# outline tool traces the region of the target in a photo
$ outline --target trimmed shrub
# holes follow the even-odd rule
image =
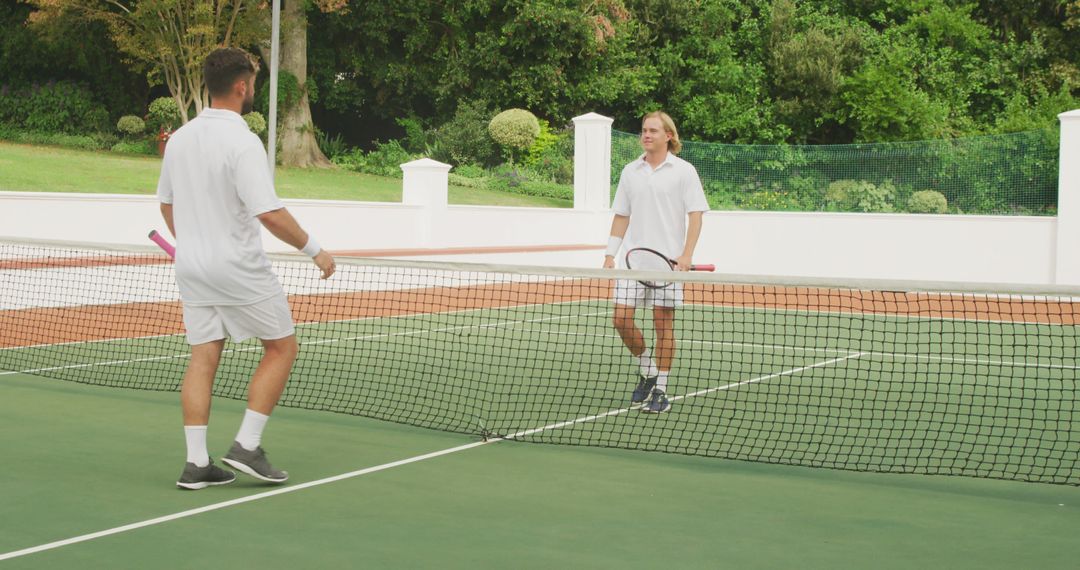
[[[529,196],[555,198],[573,201],[574,191],[572,186],[539,180],[531,173],[526,170],[509,166],[504,166],[497,169],[487,180],[486,188],[493,191],[500,191]]]
[[[529,111],[522,109],[510,109],[500,113],[493,118],[488,125],[488,131],[494,141],[510,151],[524,151],[528,149],[540,134],[541,128],[538,119]]]
[[[23,130],[15,127],[0,125],[0,139],[22,144],[57,146],[85,150],[106,150],[116,143],[118,139],[115,135],[108,135],[99,133],[91,135],[75,135],[59,133],[46,133]]]
[[[117,130],[129,137],[134,137],[143,133],[146,127],[145,122],[140,117],[132,115],[126,115],[119,119],[116,126]]]
[[[146,124],[147,128],[153,133],[157,133],[163,128],[169,132],[180,126],[182,119],[179,107],[175,100],[170,97],[160,97],[151,102],[148,109]]]
[[[142,141],[121,141],[112,146],[110,150],[117,153],[148,155],[157,155],[157,149],[147,140]]]
[[[451,172],[448,176],[449,185],[475,189],[487,188],[487,179],[483,178],[471,177],[458,174]]]
[[[268,127],[266,119],[264,118],[262,114],[256,111],[252,111],[245,115],[243,117],[249,128],[256,135],[261,137],[266,131]]]
[[[946,198],[942,193],[932,190],[923,190],[913,193],[908,202],[908,211],[915,213],[926,213],[943,214],[948,212],[948,202]]]

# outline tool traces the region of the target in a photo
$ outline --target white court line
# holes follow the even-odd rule
[[[641,407],[641,406],[614,409],[604,413],[551,424],[542,427],[524,430],[509,435],[471,443],[325,478],[209,505],[143,521],[6,553],[0,554],[0,561],[45,551],[143,528],[233,506],[365,475],[475,448],[492,443],[516,439],[542,432],[623,414]],[[865,353],[854,353],[846,356],[747,380],[728,384],[672,398],[673,401],[690,398],[800,372],[859,357]]]
[[[376,334],[353,337],[316,340],[298,343],[302,346],[327,344],[419,335],[473,329],[493,328],[524,323],[530,323],[551,321],[588,316],[594,316],[607,313],[607,311],[515,321],[507,321],[430,329],[422,329],[401,332]],[[190,353],[124,360],[116,360],[103,362],[87,363],[13,371],[0,371],[0,376],[20,374],[32,374],[45,372],[102,366],[121,365],[137,363],[175,359],[190,358]],[[246,352],[260,350],[259,346],[224,350],[223,354]]]
[[[1004,366],[1072,370],[1080,370],[1080,365],[1064,365],[1036,362],[1001,360],[994,360],[978,358],[957,357],[874,351],[863,351],[862,355],[901,359],[931,360],[950,363],[973,364],[991,366]],[[744,343],[725,341],[709,341],[689,339],[676,339],[676,343],[739,347],[762,348],[781,350],[841,354],[853,352],[851,350],[750,343]],[[614,338],[621,338],[617,335],[581,333],[565,331],[526,329],[520,329],[542,333],[569,336],[580,336]]]

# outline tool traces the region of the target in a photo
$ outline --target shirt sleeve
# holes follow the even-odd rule
[[[259,144],[254,144],[242,150],[237,159],[235,174],[237,194],[253,217],[271,211],[285,207],[276,194],[270,174],[266,152]]]
[[[624,216],[631,216],[631,205],[629,197],[629,191],[625,179],[625,170],[620,176],[612,207],[613,212],[617,215]]]
[[[168,173],[168,167],[169,161],[166,159],[162,159],[161,168],[156,192],[158,200],[163,204],[173,204],[173,193],[172,182]]]
[[[683,185],[684,191],[683,198],[687,213],[709,211],[710,207],[704,191],[702,183],[695,168],[689,164],[689,169],[685,175],[686,177]]]

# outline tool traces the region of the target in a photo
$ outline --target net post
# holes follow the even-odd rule
[[[587,114],[573,118],[575,129],[574,174],[574,210],[606,210],[610,209],[611,167],[611,127],[614,119],[594,113]]]
[[[1059,114],[1060,126],[1060,149],[1058,203],[1056,241],[1056,254],[1054,283],[1061,284],[1080,285],[1080,109]]]
[[[420,210],[417,218],[415,236],[417,240],[416,247],[430,247],[438,239],[436,229],[448,206],[448,174],[453,166],[427,158],[423,158],[399,165],[403,172],[403,183],[402,203],[406,205],[419,206]]]

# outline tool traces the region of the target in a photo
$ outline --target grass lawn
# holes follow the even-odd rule
[[[150,157],[0,142],[0,191],[22,191],[136,194],[150,195],[155,192],[161,159]],[[402,192],[400,179],[362,174],[341,169],[288,169],[279,167],[276,171],[277,194],[283,198],[400,202]],[[543,207],[572,207],[571,200],[525,196],[479,189],[449,186],[449,200],[450,204]]]

